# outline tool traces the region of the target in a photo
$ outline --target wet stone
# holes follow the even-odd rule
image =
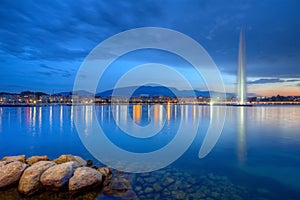
[[[18,155],[16,156],[6,156],[2,158],[2,161],[10,162],[15,161],[19,161],[23,163],[25,163],[26,157],[25,155]]]
[[[215,192],[212,192],[211,195],[213,198],[218,198],[220,196],[219,193]]]
[[[145,177],[151,176],[150,175],[150,173],[143,173],[141,174],[140,175],[140,176]]]
[[[40,180],[44,187],[49,190],[58,190],[63,186],[67,184],[69,180],[72,176],[75,169],[75,162],[71,161],[73,162],[68,162],[61,164],[53,166],[46,170],[41,176]]]
[[[75,156],[70,154],[64,154],[66,155],[62,155],[52,161],[56,163],[56,164],[60,164],[72,161],[76,162],[75,163],[75,167],[82,167],[87,165],[87,163],[84,159],[79,156]]]
[[[173,190],[172,195],[174,198],[175,199],[184,199],[186,195],[185,192],[181,191],[174,191]]]
[[[121,170],[116,170],[114,171],[118,174],[123,174],[125,172]]]
[[[160,194],[155,194],[154,196],[154,200],[160,200],[161,198]]]
[[[164,189],[159,185],[161,184],[158,183],[154,183],[153,186],[153,190],[154,188],[155,192],[159,192]]]
[[[138,183],[143,184],[144,184],[144,180],[140,177],[138,177],[137,180]]]
[[[145,181],[149,183],[153,183],[157,181],[156,180],[154,177],[150,177],[148,178],[144,178]]]
[[[57,164],[53,163],[55,162],[47,161],[40,161],[35,163],[25,170],[20,179],[19,182],[18,191],[26,195],[31,195],[38,191],[42,185],[40,181],[40,178],[43,173],[49,168]]]
[[[111,173],[111,169],[108,167],[100,167],[102,168],[98,168],[97,171],[98,171],[105,177],[109,176]]]
[[[194,193],[196,190],[192,187],[188,188],[185,190],[187,193]]]
[[[1,167],[7,164],[9,162],[4,161],[0,161],[0,167]]]
[[[198,181],[194,178],[191,178],[191,177],[186,180],[191,184],[196,184],[197,182]]]
[[[92,166],[93,165],[93,161],[92,160],[88,160],[86,161],[87,165],[88,166]]]
[[[92,168],[86,167],[81,167],[76,169],[73,176],[69,181],[69,190],[72,191],[81,190],[90,187],[98,185],[102,182],[102,174],[96,170]]]
[[[164,189],[163,191],[163,195],[166,196],[172,195],[171,194],[171,193],[168,189]]]
[[[110,183],[103,189],[104,194],[113,194],[125,192],[127,190],[131,188],[130,184],[127,179],[121,178],[116,178],[112,179]]]
[[[142,187],[140,186],[136,186],[135,189],[135,191],[141,191],[142,189]]]
[[[28,165],[24,163],[19,161],[15,161],[1,167],[0,170],[0,188],[3,188],[14,184],[18,182],[24,170],[25,170],[27,166]]]
[[[44,155],[46,156],[33,156],[27,159],[26,158],[26,163],[31,166],[32,165],[35,163],[39,162],[40,161],[48,161],[49,160],[48,156]]]
[[[144,191],[146,192],[144,193],[152,193],[153,192],[153,188],[149,187],[146,187]]]
[[[163,181],[163,185],[166,186],[167,186],[171,185],[174,181],[174,179],[168,177],[164,179],[166,180]]]

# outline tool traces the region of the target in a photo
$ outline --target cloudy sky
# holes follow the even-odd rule
[[[197,41],[208,53],[214,61],[220,71],[228,92],[235,92],[239,33],[241,27],[245,28],[248,92],[260,95],[300,95],[300,0],[233,0],[229,1],[215,0],[189,0],[185,1],[167,0],[138,0],[92,1],[66,0],[58,1],[50,0],[22,1],[0,0],[0,91],[11,92],[19,92],[25,90],[30,90],[48,92],[59,92],[72,90],[75,77],[83,61],[98,44],[112,36],[126,30],[143,27],[159,27],[171,29],[182,33]],[[180,73],[184,74],[194,87],[204,90],[205,86],[201,79],[190,66],[184,64],[184,61],[175,62],[178,58],[172,55],[168,55],[164,52],[144,51],[134,53],[117,61],[107,72],[102,82],[102,89],[112,89],[120,76],[136,65],[151,62],[162,63],[172,66]],[[173,80],[166,74],[161,74],[162,78]],[[176,83],[177,89],[184,89],[180,83]]]

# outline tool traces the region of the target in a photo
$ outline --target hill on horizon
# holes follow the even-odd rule
[[[210,97],[210,95],[209,91],[189,90],[179,90],[175,88],[169,88],[162,86],[145,86],[137,87],[131,86],[133,87],[127,87],[108,90],[101,92],[97,93],[96,96],[107,97],[112,96],[114,93],[114,96],[127,96],[133,91],[132,95],[130,96],[142,96],[153,97],[158,96],[183,97],[195,96],[200,97],[198,96],[206,97]],[[229,93],[227,96],[232,96],[234,95]]]

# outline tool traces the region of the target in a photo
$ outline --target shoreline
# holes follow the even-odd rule
[[[167,103],[152,102],[148,103],[93,103],[86,104],[84,103],[80,104],[62,103],[37,104],[0,104],[0,107],[38,107],[57,106],[89,106],[93,105],[97,106],[104,105],[157,105],[155,104],[164,105],[190,105],[209,106],[267,106],[278,105],[287,106],[292,105],[290,106],[297,105],[295,106],[300,105],[300,102],[269,102],[249,103],[244,105],[240,105],[235,103],[216,103],[212,104],[208,103]]]

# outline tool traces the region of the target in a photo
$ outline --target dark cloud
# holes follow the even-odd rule
[[[23,90],[27,90],[29,88],[23,85],[9,84],[3,84],[5,85],[0,85],[0,91],[3,92],[11,92]]]
[[[276,63],[267,63],[264,61],[258,62],[260,61],[254,62],[250,59],[252,58],[247,58],[248,61],[246,65],[246,72],[248,77],[268,77],[273,78],[271,77],[288,78],[299,78],[300,76],[300,66],[298,68],[298,65],[300,65],[300,61],[299,59],[299,64],[297,60],[293,61],[294,62],[290,64],[288,60],[289,59],[284,58]],[[220,70],[224,73],[235,75],[237,74],[237,57],[235,58],[236,62],[232,62],[224,65],[221,63],[216,62],[217,66],[220,65]]]
[[[55,74],[51,72],[44,72],[38,71],[35,73],[42,75],[50,77]]]
[[[59,75],[63,77],[67,78],[71,77],[73,73],[72,72],[71,70],[66,70],[62,68],[57,68],[51,67],[47,65],[43,64],[41,64],[40,63],[39,68],[45,70],[43,71],[38,71],[35,73],[42,75],[48,76],[50,77]]]
[[[296,82],[300,81],[299,79],[281,80],[283,79],[277,78],[273,78],[269,79],[264,78],[260,79],[252,81],[247,82],[247,84],[262,84],[275,83],[290,82]]]
[[[278,78],[273,78],[275,79],[260,79],[252,81],[247,82],[247,84],[261,84],[272,83],[276,83],[285,82],[285,81]]]
[[[160,8],[157,8],[156,4],[149,1],[142,2],[120,1],[107,2],[105,1],[70,1],[45,1],[41,2],[27,1],[23,1],[16,3],[12,3],[8,1],[1,2],[2,6],[0,10],[0,35],[2,39],[0,46],[1,50],[11,55],[28,60],[48,60],[52,61],[69,60],[82,60],[90,51],[97,44],[108,37],[121,31],[140,26],[155,18],[160,17]]]

